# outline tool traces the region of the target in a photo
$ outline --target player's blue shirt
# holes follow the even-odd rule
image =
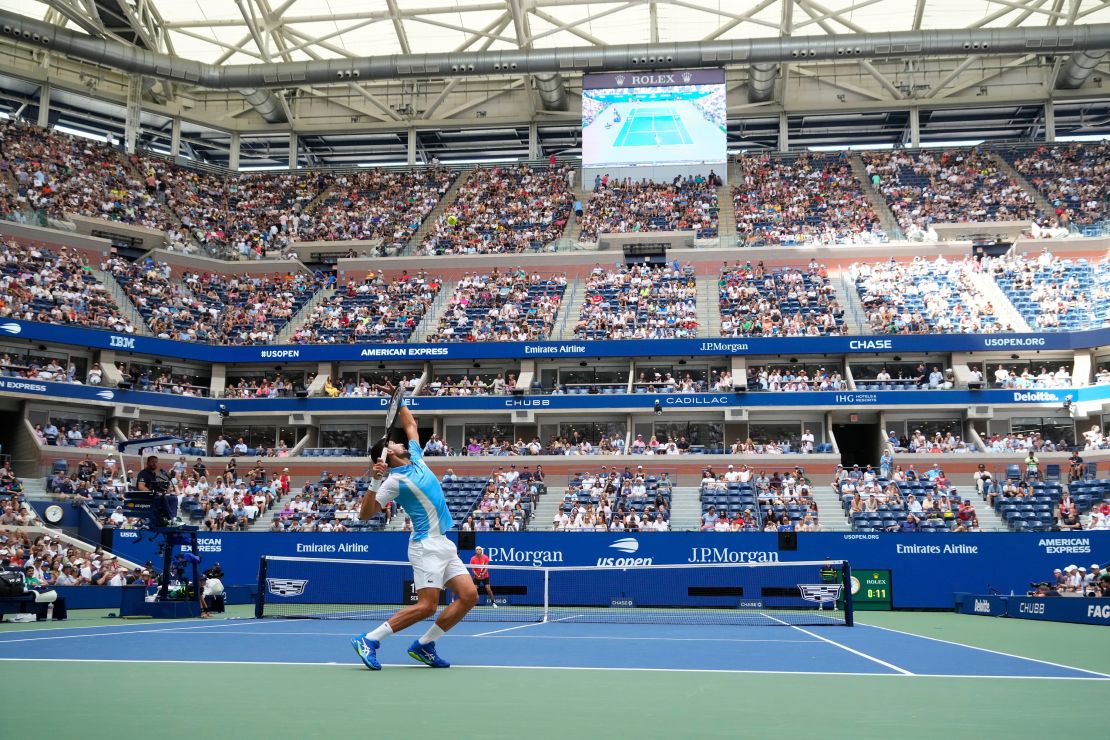
[[[454,526],[440,482],[434,473],[423,461],[423,452],[418,442],[410,439],[408,446],[411,463],[407,465],[391,468],[390,473],[377,492],[376,497],[382,506],[392,500],[397,500],[405,510],[412,522],[412,541],[421,541],[433,533],[442,535]]]

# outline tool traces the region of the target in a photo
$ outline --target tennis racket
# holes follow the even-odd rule
[[[383,443],[387,443],[390,437],[397,419],[402,404],[403,396],[403,384],[394,390],[387,412],[385,419],[385,428],[381,440]],[[388,451],[384,446],[381,455],[381,462],[385,463]]]

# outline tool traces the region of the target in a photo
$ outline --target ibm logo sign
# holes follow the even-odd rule
[[[111,335],[110,338],[110,347],[114,348],[129,349],[135,349],[135,338],[115,335]]]

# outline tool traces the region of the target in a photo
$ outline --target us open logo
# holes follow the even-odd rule
[[[267,583],[268,592],[277,596],[286,597],[298,596],[303,594],[309,580],[268,578]]]
[[[611,548],[627,554],[632,554],[638,551],[639,547],[638,541],[634,538],[623,538],[615,541],[609,546]]]

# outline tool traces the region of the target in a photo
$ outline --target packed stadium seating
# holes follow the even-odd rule
[[[454,201],[449,204],[433,226],[422,244],[422,253],[430,255],[461,254],[512,253],[542,249],[551,241],[560,237],[569,217],[574,199],[567,180],[568,166],[537,168],[522,165],[515,167],[499,167],[475,170],[459,188]]]
[[[1110,213],[1104,194],[1110,186],[1110,172],[1107,168],[1106,159],[1110,151],[1104,142],[1052,146],[1044,145],[1030,149],[1002,148],[999,153],[1009,162],[1047,199],[1054,209],[1054,216],[1062,225],[1084,227],[1105,220]]]
[[[44,211],[55,217],[70,213],[162,229],[166,222],[164,209],[156,191],[149,189],[114,147],[87,139],[73,137],[20,122],[0,122],[1,167],[16,179],[18,198],[34,209]]]
[[[561,505],[551,526],[557,531],[668,531],[670,527],[670,513],[673,488],[669,474],[644,472],[641,465],[633,472],[628,466],[622,471],[604,466],[597,472],[584,472],[571,476]]]
[[[795,157],[773,157],[769,155],[750,155],[737,157],[732,192],[738,237],[744,245],[780,245],[877,243],[886,238],[877,215],[868,203],[861,184],[853,173],[847,155],[825,155],[803,154]]]
[[[575,336],[584,339],[674,338],[696,337],[698,332],[696,280],[691,267],[639,265],[607,270],[597,264],[592,271],[585,285],[585,294],[581,314],[575,327]]]
[[[853,263],[849,269],[849,276],[855,284],[871,330],[876,333],[907,334],[952,333],[992,333],[1005,330],[990,299],[975,284],[970,276],[979,271],[979,263],[970,258],[960,261],[950,261],[942,257],[931,260],[916,256],[909,264],[893,261],[873,264]]]
[[[812,263],[806,271],[794,268],[776,268],[768,271],[760,260],[754,267],[750,261],[741,266],[722,267],[719,285],[722,336],[813,336],[839,333],[844,330],[843,311],[837,300],[825,268]]]
[[[424,317],[442,287],[442,278],[421,271],[411,275],[406,271],[397,276],[388,277],[381,271],[368,274],[362,281],[352,280],[337,287],[335,293],[313,308],[304,321],[294,332],[291,341],[297,343],[405,342]]]
[[[373,169],[351,175],[338,175],[320,203],[303,214],[294,233],[302,241],[336,241],[381,239],[384,246],[405,246],[418,230],[426,217],[434,210],[455,179],[457,173],[439,168],[425,168],[411,171],[396,171]]]
[[[581,240],[589,242],[596,241],[599,234],[651,231],[695,230],[698,239],[718,237],[718,201],[717,188],[701,175],[676,181],[670,184],[609,180],[607,175],[598,177],[598,181],[586,205],[581,224]]]
[[[0,317],[108,329],[129,335],[137,330],[128,319],[123,318],[101,282],[86,269],[86,261],[75,251],[62,247],[56,251],[40,246],[24,246],[14,240],[7,240],[0,249]]]
[[[876,189],[883,195],[902,229],[909,235],[926,231],[933,223],[1030,220],[1038,216],[1032,195],[1024,190],[1000,169],[984,149],[976,148],[969,150],[937,150],[865,152],[861,157]]]
[[[486,274],[468,273],[460,280],[439,321],[437,329],[427,337],[428,341],[453,342],[542,340],[550,336],[567,284],[566,275],[543,275],[518,269],[501,271],[497,268]]]

